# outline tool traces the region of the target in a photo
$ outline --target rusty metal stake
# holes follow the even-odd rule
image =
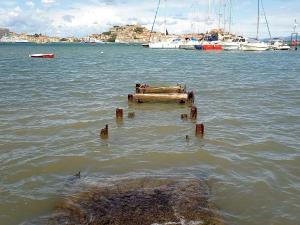
[[[123,118],[123,109],[117,108],[116,111],[116,119],[118,120],[122,120]]]
[[[197,107],[196,106],[192,106],[191,108],[190,115],[191,120],[197,120]]]
[[[128,114],[128,118],[134,118],[135,116],[135,112],[129,112]]]
[[[199,137],[203,137],[204,135],[204,125],[202,124],[196,124],[196,126],[195,135]]]
[[[106,123],[105,128],[101,129],[100,134],[101,139],[107,139],[108,137],[108,126]]]
[[[195,99],[193,91],[190,92],[188,92],[188,103],[193,104],[194,104],[194,97]]]
[[[128,94],[128,100],[129,102],[133,102],[133,95],[132,94]]]
[[[181,114],[181,119],[183,120],[187,120],[188,119],[188,115],[186,114]]]

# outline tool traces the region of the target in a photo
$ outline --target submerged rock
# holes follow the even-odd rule
[[[67,198],[59,204],[52,215],[47,220],[46,224],[52,225],[61,224],[80,224],[103,225],[138,225],[177,224],[194,225],[198,224],[213,225],[220,225],[224,223],[215,212],[213,205],[209,201],[208,187],[204,181],[192,179],[186,180],[145,178],[134,180],[121,180],[107,185],[95,186],[89,188],[85,191]]]

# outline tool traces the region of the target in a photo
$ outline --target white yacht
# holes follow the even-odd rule
[[[182,44],[182,40],[178,38],[169,40],[163,41],[156,42],[150,43],[149,44],[149,48],[164,49],[178,49],[181,44]]]
[[[277,50],[290,50],[291,48],[288,44],[283,41],[283,40],[277,38],[275,40],[274,38],[271,42],[271,45],[272,49]]]
[[[194,46],[200,45],[200,41],[194,38],[188,38],[183,41],[182,42],[179,47],[180,49],[191,50],[196,50],[196,47]]]
[[[220,43],[220,44],[224,50],[230,51],[233,50],[239,50],[241,45],[247,43],[247,38],[241,37],[242,36],[238,36],[237,38],[221,42]]]
[[[240,50],[245,51],[263,51],[268,50],[270,49],[270,45],[264,42],[261,42],[257,40],[250,40],[249,38],[248,42],[241,44],[240,49]]]
[[[267,43],[259,41],[259,36],[260,18],[260,4],[262,5],[262,0],[257,0],[257,10],[258,8],[257,15],[257,24],[256,39],[251,40],[249,39],[247,43],[245,43],[241,44],[240,50],[247,51],[263,51],[268,50],[270,49],[270,45]],[[263,12],[265,19],[265,20],[268,30],[271,39],[271,34],[270,32],[268,23],[264,8],[263,5],[262,7]]]

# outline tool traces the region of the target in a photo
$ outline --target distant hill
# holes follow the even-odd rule
[[[284,36],[286,37],[280,36],[276,36],[278,37],[272,37],[272,39],[280,39],[286,41],[290,41],[291,40],[291,36]],[[261,40],[265,41],[269,41],[271,39],[269,38],[265,38]]]
[[[10,32],[9,29],[5,28],[0,28],[0,37],[1,39],[4,35],[9,33]]]
[[[129,43],[144,43],[148,42],[150,37],[150,33],[151,33],[148,29],[139,25],[126,25],[124,26],[116,26],[112,27],[109,31],[101,33],[102,34],[94,34],[90,35],[91,38],[95,38],[106,42]],[[151,35],[154,38],[159,38],[163,36],[163,34],[159,32],[153,32]]]

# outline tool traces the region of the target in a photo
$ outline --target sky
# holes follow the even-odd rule
[[[158,0],[58,0],[0,0],[0,28],[8,28],[12,31],[19,33],[24,32],[32,34],[37,33],[47,34],[45,35],[63,37],[70,36],[83,37],[95,33],[101,33],[110,29],[113,25],[139,24],[151,29],[158,2]],[[178,34],[196,32],[205,32],[212,28],[224,27],[224,19],[225,21],[225,30],[241,35],[251,37],[255,37],[256,33],[257,13],[257,0],[231,0],[231,5],[229,0],[211,0],[209,5],[208,0],[161,0],[156,23],[155,22],[154,30],[163,32],[166,25],[169,33],[173,33]],[[300,0],[263,0],[263,5],[272,36],[289,36],[293,28],[295,18],[300,24]],[[262,38],[268,37],[268,32],[263,11],[261,8],[259,36]],[[229,28],[230,4],[231,6],[231,24]]]

